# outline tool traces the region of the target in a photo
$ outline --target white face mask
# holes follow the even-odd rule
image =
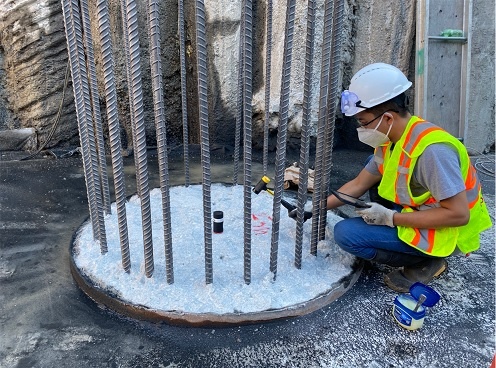
[[[385,134],[377,130],[380,125],[381,125],[384,115],[383,115],[375,129],[371,130],[372,129],[367,129],[363,127],[358,127],[357,129],[358,135],[358,139],[362,142],[374,148],[376,148],[388,142],[389,140],[388,135],[393,125],[391,124],[387,133]]]

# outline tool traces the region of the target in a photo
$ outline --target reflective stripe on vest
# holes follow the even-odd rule
[[[469,208],[471,209],[475,206],[479,199],[479,193],[481,189],[481,185],[477,177],[475,168],[471,165],[470,165],[465,182],[465,187],[468,188],[474,188],[477,190],[471,190],[466,192],[467,194],[467,199],[469,203]]]
[[[470,160],[462,143],[439,127],[413,116],[410,120],[402,137],[396,144],[392,152],[389,151],[391,143],[377,148],[374,159],[383,177],[394,178],[394,180],[381,180],[378,193],[385,198],[403,206],[403,212],[411,212],[415,210],[422,210],[441,206],[428,192],[414,198],[410,190],[410,182],[418,158],[428,145],[436,143],[449,143],[457,150],[461,164],[461,173],[464,180],[471,218],[469,224],[462,227],[435,229],[417,229],[398,226],[398,236],[402,240],[425,253],[440,256],[446,256],[452,253],[456,246],[458,238],[468,240],[457,246],[465,253],[471,252],[479,247],[479,233],[491,225],[487,211],[481,195],[481,186],[476,174],[475,168],[471,165]],[[459,237],[459,230],[465,233]],[[477,211],[473,210],[478,202]]]

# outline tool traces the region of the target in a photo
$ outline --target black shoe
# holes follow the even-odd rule
[[[384,277],[384,281],[387,286],[393,290],[406,293],[409,292],[410,287],[416,282],[420,282],[427,285],[433,279],[440,276],[447,268],[447,261],[443,258],[430,258],[412,266],[404,267],[403,270],[396,270],[388,274]]]

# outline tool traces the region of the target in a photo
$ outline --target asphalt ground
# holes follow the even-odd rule
[[[189,328],[131,320],[101,307],[87,297],[76,285],[71,275],[69,250],[74,233],[88,217],[88,207],[81,159],[77,152],[65,158],[41,157],[26,161],[17,161],[26,154],[0,151],[0,367],[361,367],[489,367],[495,352],[495,272],[494,227],[484,233],[480,250],[467,258],[450,257],[448,271],[430,285],[441,294],[441,301],[427,312],[424,326],[416,331],[406,331],[395,322],[391,313],[393,301],[398,294],[384,286],[382,279],[387,267],[370,266],[364,270],[355,285],[337,301],[309,315],[260,324],[221,328]],[[334,150],[331,185],[338,186],[353,177],[360,169],[368,153],[360,151]],[[228,181],[233,169],[229,158],[214,158],[212,181]],[[494,220],[494,177],[480,173],[486,198]],[[130,158],[125,158],[127,195],[136,192],[134,165]],[[156,155],[152,149],[149,155],[150,186],[158,186]],[[171,157],[171,177],[180,182],[182,162]],[[494,153],[473,159],[488,161],[494,172]],[[191,163],[199,179],[198,156]]]

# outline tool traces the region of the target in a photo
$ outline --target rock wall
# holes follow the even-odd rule
[[[24,128],[35,128],[38,146],[44,142],[54,123],[62,99],[64,75],[67,63],[67,54],[60,0],[0,0],[0,131]],[[345,10],[342,34],[343,39],[341,85],[345,88],[354,72],[370,62],[382,61],[397,65],[414,81],[415,2],[404,0],[345,0]],[[236,113],[238,49],[241,0],[206,0],[209,73],[209,104],[211,145],[234,145],[234,127]],[[474,4],[474,51],[471,74],[471,88],[474,98],[469,108],[482,113],[484,120],[482,128],[476,121],[470,122],[469,142],[478,147],[489,147],[494,141],[494,115],[494,86],[483,88],[482,81],[494,76],[494,51],[494,9],[487,4]],[[182,144],[182,129],[177,0],[160,1],[160,18],[164,90],[169,146]],[[298,143],[301,121],[303,94],[307,2],[297,1],[293,47],[289,125],[289,140]],[[266,1],[254,1],[253,100],[254,146],[260,149],[263,131],[265,82],[265,27]],[[120,0],[108,0],[111,21],[119,111],[124,147],[130,142],[129,104],[124,60]],[[278,125],[281,70],[283,52],[286,0],[273,0],[273,24],[270,115],[271,149],[273,149]],[[194,2],[185,1],[189,143],[199,143]],[[151,88],[147,31],[147,1],[138,0],[145,120],[148,146],[156,146]],[[78,145],[78,135],[71,84],[69,84],[58,127],[48,146]],[[312,89],[312,121],[317,121],[324,0],[317,0],[316,44],[313,61],[314,73]],[[102,112],[105,121],[104,97],[95,1],[90,1],[90,12],[92,19]],[[338,113],[336,124],[336,141],[337,145],[361,147],[355,133]],[[487,29],[491,30],[493,37],[486,37]]]
[[[22,0],[0,0],[0,131],[31,127],[37,131],[38,146],[44,143],[55,122],[62,99],[64,86],[64,77],[68,60],[65,34],[61,4],[59,0],[30,1]],[[166,0],[161,2],[161,29],[164,90],[167,105],[166,114],[169,121],[168,130],[172,143],[180,138],[182,131],[180,109],[180,78],[177,24],[177,0]],[[124,49],[122,35],[122,21],[119,0],[109,0],[108,4],[109,8],[114,52],[119,111],[124,146],[132,142],[129,118],[129,106],[126,76],[124,65]],[[147,9],[147,1],[138,1],[139,12],[141,57],[143,74],[144,104],[147,138],[147,143],[152,146],[156,145],[153,115],[153,103],[150,84],[149,61],[146,15]],[[47,147],[70,145],[78,145],[79,138],[71,83],[68,84],[59,123],[53,137]],[[102,105],[102,116],[105,122],[103,78],[101,68],[101,57],[96,6],[96,2],[89,2],[92,19],[92,29],[99,82],[100,101]]]
[[[487,153],[490,149],[494,150],[495,138],[495,85],[495,61],[496,57],[495,50],[495,15],[496,9],[493,2],[489,1],[483,1],[481,2],[474,2],[473,7],[471,64],[469,82],[470,94],[467,113],[468,119],[465,129],[465,145],[477,151]]]
[[[60,1],[56,0],[30,0],[32,1],[0,0],[0,129],[34,128],[38,136],[38,143],[43,142],[50,130],[60,105],[67,62],[66,43]],[[62,109],[61,120],[51,145],[56,145],[62,142],[77,142],[77,128],[73,103],[69,93]]]
[[[165,115],[168,122],[167,129],[170,144],[173,145],[180,141],[182,135],[180,74],[179,59],[179,39],[177,31],[177,0],[165,0],[160,2],[160,31],[162,62],[164,103],[166,107]],[[115,65],[116,85],[118,96],[119,118],[123,128],[122,140],[125,147],[132,144],[132,140],[129,109],[129,103],[125,65],[124,42],[122,30],[122,22],[120,0],[109,0],[108,3]],[[142,73],[144,116],[148,146],[156,146],[154,118],[154,106],[151,85],[150,62],[147,15],[148,7],[148,1],[137,1],[138,9],[138,21],[140,32],[140,54],[142,66]],[[100,71],[101,57],[98,29],[94,28],[93,32],[95,39],[97,66]],[[100,97],[104,102],[103,78],[100,74]],[[92,22],[97,24],[95,3],[89,14],[96,14]]]

